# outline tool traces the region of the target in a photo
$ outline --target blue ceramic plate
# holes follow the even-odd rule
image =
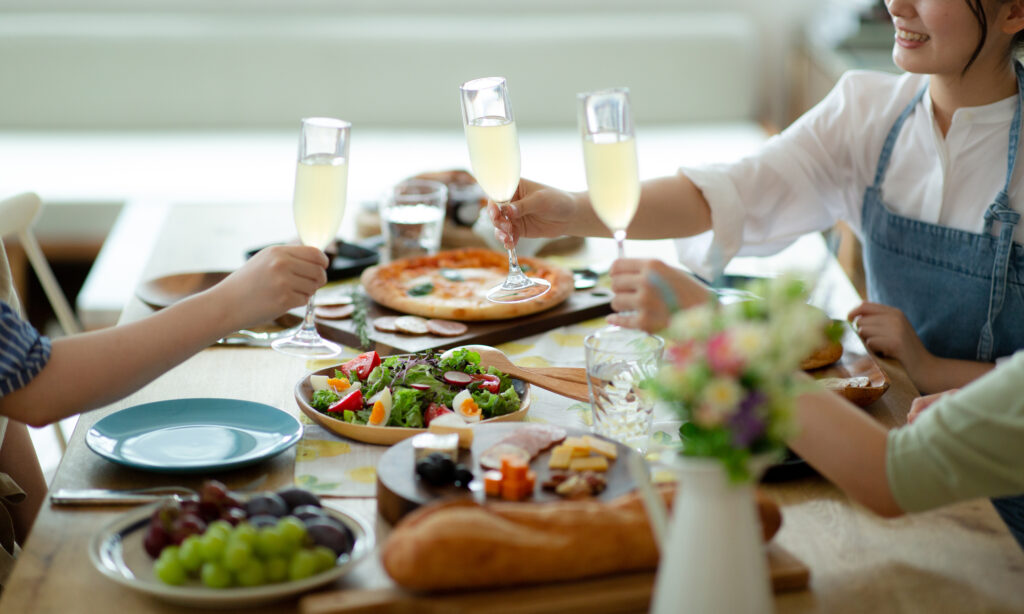
[[[194,473],[231,469],[255,463],[279,454],[299,441],[303,428],[296,418],[283,411],[265,404],[235,399],[209,398],[188,398],[147,403],[122,410],[101,419],[86,433],[86,443],[96,453],[113,462],[138,469],[168,473]]]

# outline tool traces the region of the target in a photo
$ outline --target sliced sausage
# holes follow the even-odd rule
[[[429,332],[435,335],[443,337],[455,337],[463,335],[468,331],[468,326],[462,322],[438,319],[431,319],[426,321],[426,325]]]

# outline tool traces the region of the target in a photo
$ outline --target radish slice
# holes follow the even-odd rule
[[[458,371],[448,371],[443,374],[444,381],[452,385],[465,386],[472,382],[473,380],[472,376]]]
[[[410,388],[423,391],[424,390],[430,390],[430,386],[425,384],[420,384],[414,383],[409,385]]]

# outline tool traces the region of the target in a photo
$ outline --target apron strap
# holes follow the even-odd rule
[[[881,152],[878,162],[873,187],[879,191],[885,176],[895,142],[905,121],[913,111],[915,107],[922,99],[928,87],[924,85],[911,101],[904,109],[888,133]]]
[[[1009,261],[1013,246],[1013,234],[1021,216],[1009,206],[1009,191],[1019,146],[1022,103],[1024,96],[1024,67],[1015,60],[1014,65],[1018,86],[1017,102],[1013,120],[1010,127],[1007,161],[1007,172],[1004,187],[986,211],[984,218],[984,233],[990,235],[995,221],[1000,221],[1000,230],[993,263],[992,276],[987,319],[980,332],[976,359],[986,362],[993,361],[994,335],[993,331],[994,323],[1002,311],[1006,292]]]

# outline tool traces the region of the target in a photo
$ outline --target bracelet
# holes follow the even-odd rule
[[[648,280],[657,290],[670,313],[674,313],[681,308],[676,295],[671,286],[666,282],[664,278],[654,271],[649,271],[647,275]]]

